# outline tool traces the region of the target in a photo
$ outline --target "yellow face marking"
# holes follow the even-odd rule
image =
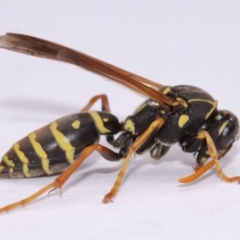
[[[109,119],[107,118],[103,118],[103,122],[108,122]]]
[[[1,166],[0,164],[0,173],[3,171],[4,167],[5,166]]]
[[[124,129],[127,131],[131,132],[133,135],[135,132],[135,127],[133,121],[131,119],[127,119],[125,123],[124,124]]]
[[[75,120],[72,124],[72,127],[76,129],[79,129],[81,122],[79,120]]]
[[[203,157],[202,157],[200,161],[201,163],[205,163],[208,159],[209,158]]]
[[[4,155],[3,158],[3,162],[9,167],[13,167],[11,168],[15,167],[15,165],[12,160],[9,159],[7,155]]]
[[[40,144],[36,140],[36,133],[32,132],[34,133],[29,134],[29,136],[28,137],[31,144],[34,149],[36,154],[38,155],[41,160],[43,170],[49,175],[52,173],[49,169],[49,160],[47,159],[47,155],[46,153]]]
[[[105,133],[110,133],[111,131],[104,126],[103,121],[100,116],[97,112],[89,112],[91,116],[94,121],[97,128],[98,128],[99,132],[104,134]]]
[[[184,114],[182,114],[179,118],[178,122],[178,126],[181,128],[188,122],[189,118],[189,116]]]
[[[70,141],[58,130],[57,129],[57,122],[52,122],[49,126],[51,132],[59,146],[63,151],[65,151],[66,158],[71,165],[74,161],[75,148],[71,145]]]
[[[188,107],[188,106],[185,100],[181,98],[177,97],[176,100],[180,102],[180,104],[186,108]]]
[[[218,105],[217,101],[208,100],[200,99],[191,99],[187,101],[190,102],[199,101],[206,102],[212,105],[212,107],[210,111],[209,111],[205,117],[206,120],[209,118],[213,111],[217,108],[217,103]]]
[[[218,132],[218,135],[221,135],[229,121],[230,120],[228,120],[224,122],[221,126]]]
[[[168,87],[164,89],[163,94],[165,94],[166,96],[166,94],[172,90],[170,89],[172,88]]]

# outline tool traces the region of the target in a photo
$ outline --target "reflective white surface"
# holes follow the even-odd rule
[[[240,28],[239,1],[104,1],[20,1],[1,2],[0,15],[0,34],[11,32],[23,33],[54,41],[81,51],[165,85],[173,86],[182,84],[195,85],[209,91],[219,102],[219,108],[228,109],[240,116],[239,98],[240,58]],[[191,174],[195,161],[193,156],[182,152],[178,146],[174,146],[164,158],[156,163],[148,154],[133,157],[119,192],[113,204],[105,205],[101,203],[102,197],[111,189],[122,163],[112,163],[105,160],[97,154],[93,154],[73,176],[63,188],[63,195],[60,199],[58,191],[43,197],[29,205],[0,216],[0,240],[11,239],[116,239],[169,239],[228,239],[240,237],[239,221],[240,209],[240,190],[238,184],[227,184],[218,179],[214,169],[196,182],[188,185],[178,184],[177,179]],[[0,49],[0,130],[1,134],[0,155],[4,154],[12,144],[32,131],[55,119],[81,109],[92,96],[101,93],[108,93],[112,112],[123,121],[145,99],[125,88],[70,65],[32,57]],[[1,180],[0,189],[0,207],[25,197],[54,180],[54,176],[34,179],[14,180]],[[240,143],[237,142],[221,163],[227,176],[240,175]],[[95,109],[99,110],[101,106],[97,103]]]

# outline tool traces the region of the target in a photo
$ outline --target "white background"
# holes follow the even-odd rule
[[[28,34],[57,42],[76,49],[163,84],[172,86],[182,84],[196,85],[210,92],[219,102],[219,108],[228,109],[240,116],[239,98],[240,58],[240,1],[152,1],[131,1],[127,0],[117,1],[43,1],[9,1],[1,2],[0,13],[0,33],[13,32]],[[102,197],[110,190],[122,163],[109,163],[97,154],[93,154],[74,175],[64,187],[62,199],[57,191],[43,197],[29,205],[0,216],[0,240],[11,239],[85,239],[139,239],[238,239],[240,235],[240,187],[236,184],[228,184],[221,181],[216,175],[214,169],[197,181],[188,185],[178,184],[177,179],[193,173],[194,158],[191,154],[183,153],[178,146],[174,146],[164,158],[156,163],[148,154],[133,157],[120,190],[113,204],[105,205],[101,203]],[[0,148],[1,156],[7,151],[12,144],[32,131],[55,119],[81,109],[94,94],[107,93],[110,99],[113,113],[123,120],[145,99],[125,88],[71,65],[32,57],[0,49],[0,131],[1,135]],[[0,189],[0,207],[25,197],[52,181],[55,177],[18,180],[1,180]],[[238,141],[221,163],[226,174],[230,176],[240,174],[240,146]],[[95,109],[100,109],[100,105],[96,104]]]

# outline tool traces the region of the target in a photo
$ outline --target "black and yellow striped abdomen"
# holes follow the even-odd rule
[[[85,147],[98,142],[100,135],[113,135],[120,130],[120,125],[117,118],[111,114],[104,112],[86,112],[84,113],[78,113],[66,116],[50,123],[50,124],[33,132],[13,145],[11,149],[3,156],[0,168],[0,178],[6,178],[10,177],[14,178],[29,177],[35,177],[43,175],[50,175],[61,171],[74,161],[76,154],[80,153]]]

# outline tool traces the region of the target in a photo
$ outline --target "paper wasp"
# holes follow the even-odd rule
[[[30,202],[49,190],[60,189],[70,176],[78,167],[93,151],[97,151],[106,159],[110,161],[117,161],[125,159],[117,178],[111,190],[103,199],[104,204],[113,200],[118,190],[131,157],[133,153],[140,154],[148,150],[154,159],[158,159],[167,153],[171,145],[179,143],[183,151],[196,154],[196,166],[193,174],[178,181],[185,183],[193,181],[215,165],[218,176],[226,182],[240,181],[240,177],[227,177],[223,172],[218,160],[228,152],[239,135],[239,123],[237,117],[229,111],[217,109],[217,102],[205,91],[197,87],[184,85],[172,87],[162,85],[139,76],[77,51],[55,43],[29,36],[10,33],[0,37],[0,47],[32,55],[74,64],[101,76],[106,77],[127,87],[149,98],[130,116],[124,122],[119,122],[118,118],[111,114],[106,94],[93,97],[82,112],[73,114],[54,121],[48,125],[31,133],[26,137],[14,144],[10,150],[3,156],[0,168],[0,178],[12,178],[35,177],[60,173],[62,174],[53,182],[29,197],[20,201],[1,208],[0,212],[7,211]],[[120,150],[115,152],[98,143],[100,135],[105,135],[109,144]],[[87,112],[98,99],[102,100],[102,111]],[[213,159],[204,165],[209,158]]]

